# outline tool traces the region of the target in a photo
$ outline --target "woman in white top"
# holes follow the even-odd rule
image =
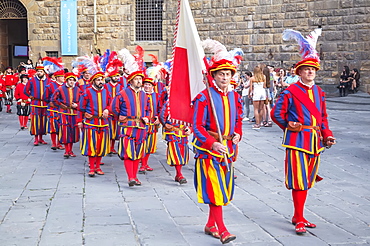
[[[242,97],[244,104],[244,117],[243,121],[247,121],[249,120],[250,108],[249,110],[250,100],[249,96],[250,84],[250,78],[252,77],[252,73],[250,71],[246,71],[245,74],[245,78],[243,82]]]
[[[260,129],[263,114],[264,110],[264,103],[266,99],[266,78],[264,74],[262,73],[262,69],[258,66],[256,66],[253,71],[253,75],[250,80],[251,86],[249,93],[249,97],[252,98],[253,102],[254,109],[254,113],[256,124],[254,124],[252,128],[255,129]]]

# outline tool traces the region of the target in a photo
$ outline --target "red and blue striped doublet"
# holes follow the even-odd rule
[[[46,85],[51,81],[44,76],[41,80],[36,76],[30,79],[26,85],[23,93],[29,97],[33,97],[31,104],[31,114],[30,135],[46,135],[47,131],[47,103],[42,100],[46,89]]]
[[[113,99],[112,108],[113,113],[119,117],[122,116],[126,117],[125,121],[117,123],[121,128],[121,132],[118,150],[119,157],[123,160],[137,160],[144,157],[145,149],[145,141],[147,137],[147,126],[141,118],[150,116],[150,109],[148,97],[146,95],[142,90],[136,92],[129,86],[123,90]]]
[[[286,147],[285,172],[285,184],[288,189],[302,190],[306,190],[313,187],[320,163],[319,154],[324,148],[322,139],[333,135],[329,129],[326,110],[325,94],[318,85],[314,85],[310,88],[299,81],[298,83],[291,85],[288,89],[284,90],[272,109],[271,114],[272,119],[280,128],[284,130],[284,136],[282,146]],[[293,86],[300,90],[313,102],[320,114],[321,119],[317,119],[299,99],[293,95],[290,89],[293,89]],[[298,132],[287,130],[288,121],[298,122],[308,126],[319,126],[320,130],[310,129],[303,129]]]
[[[113,113],[109,118],[109,127],[110,131],[111,139],[115,140],[119,140],[120,131],[119,130],[117,116],[113,116],[115,115]],[[114,98],[123,88],[123,86],[122,85],[118,83],[114,83],[114,84],[110,82],[105,85],[105,87],[109,92],[112,98]]]
[[[145,153],[147,154],[151,154],[156,152],[157,146],[157,134],[159,125],[155,125],[154,123],[159,116],[160,112],[160,103],[158,99],[158,94],[154,92],[152,93],[146,93],[147,96],[150,103],[150,117],[149,115],[150,120],[148,126],[148,136],[146,142]]]
[[[128,88],[127,87],[127,79],[125,77],[121,76],[120,75],[118,82],[122,87],[122,89]]]
[[[79,87],[69,87],[65,84],[57,88],[51,99],[54,105],[59,107],[60,118],[60,122],[59,141],[64,144],[69,143],[75,143],[79,141],[79,130],[77,126],[77,110],[71,108],[72,103],[79,103],[81,93]]]
[[[159,103],[159,112],[161,112],[161,110],[164,104],[167,100],[168,95],[167,94],[167,90],[164,83],[158,81],[156,85],[155,87],[154,85],[154,91],[157,95],[157,96]]]
[[[85,93],[87,89],[91,87],[91,85],[88,80],[83,79],[85,78],[80,78],[82,79],[79,79],[77,84],[76,84],[79,88],[80,89],[80,93],[83,94]]]
[[[98,90],[93,86],[89,87],[85,93],[81,95],[79,103],[79,109],[84,113],[86,113],[93,116],[89,118],[84,117],[83,124],[84,122],[84,128],[82,134],[82,138],[80,144],[81,154],[85,156],[92,156],[98,157],[107,155],[110,151],[110,139],[109,124],[108,120],[101,117],[105,109],[109,109],[109,106],[111,101],[111,97],[108,91],[104,87],[102,90]]]
[[[167,109],[168,105],[168,101],[163,105],[160,116],[160,120],[163,125],[163,134],[162,132],[163,137],[167,142],[167,164],[172,166],[179,165],[184,165],[188,164],[189,158],[188,136],[185,133],[185,126],[180,124],[173,123],[168,120],[168,111]],[[165,128],[166,123],[175,128],[171,130]]]
[[[59,119],[59,115],[58,108],[56,107],[52,104],[50,104],[51,100],[53,94],[60,85],[55,81],[51,80],[45,88],[45,92],[43,96],[43,100],[47,103],[48,103],[47,110],[47,129],[48,133],[58,133],[59,131],[59,123],[60,125]]]
[[[212,150],[212,144],[217,140],[210,135],[208,131],[217,132],[217,127],[211,107],[208,91],[204,90],[193,100],[194,106],[193,128],[194,136],[193,143],[195,152],[196,164],[194,176],[195,187],[197,192],[198,202],[217,205],[217,206],[226,205],[233,199],[234,187],[234,182],[233,167],[228,173],[227,168],[223,162],[223,156],[219,153]],[[210,90],[215,106],[221,132],[223,136],[231,136],[235,133],[242,135],[242,102],[240,97],[236,92],[232,91],[225,93],[220,92],[217,88],[211,86]],[[232,140],[223,140],[223,144],[227,146],[228,166],[236,158],[236,145],[232,143]]]

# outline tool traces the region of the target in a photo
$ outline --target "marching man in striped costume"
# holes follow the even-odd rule
[[[29,80],[25,87],[24,92],[25,95],[31,98],[31,115],[30,134],[35,136],[34,143],[35,147],[39,145],[39,143],[44,144],[48,144],[43,140],[42,136],[47,134],[47,103],[42,100],[46,85],[51,81],[45,76],[44,66],[39,64],[36,68],[36,75]]]
[[[43,99],[48,104],[47,113],[48,114],[47,129],[51,139],[51,149],[56,150],[57,148],[64,149],[64,147],[60,144],[58,140],[59,128],[59,115],[58,108],[51,102],[51,98],[54,93],[59,86],[63,85],[64,81],[64,68],[61,63],[61,58],[58,59],[54,57],[44,57],[43,59],[45,63],[49,64],[48,67],[51,68],[53,67],[53,71],[50,72],[55,79],[51,79],[48,85],[46,85],[44,94]],[[55,73],[54,70],[58,70]]]
[[[120,158],[124,161],[124,164],[128,178],[128,182],[129,186],[140,185],[142,183],[138,180],[137,175],[140,161],[144,158],[145,152],[145,144],[147,136],[147,125],[149,122],[150,113],[149,112],[149,103],[148,98],[145,93],[141,90],[143,74],[140,70],[135,72],[131,73],[127,79],[128,83],[128,87],[120,92],[114,99],[112,105],[112,111],[118,116],[119,126],[121,129],[121,136],[119,141],[118,154]]]
[[[52,95],[51,102],[59,108],[59,142],[65,145],[65,150],[64,157],[67,158],[72,157],[76,157],[72,150],[73,144],[79,141],[79,130],[77,126],[77,110],[80,97],[80,89],[76,86],[77,78],[75,74],[69,72],[64,75],[65,81],[63,85],[56,89],[55,93]]]
[[[142,81],[144,77],[144,73],[140,69],[135,59],[127,49],[122,49],[119,53],[122,57],[125,67],[130,73],[127,79],[128,86],[119,93],[113,100],[111,107],[114,114],[118,116],[119,126],[121,129],[121,134],[118,149],[118,156],[123,160],[128,178],[128,186],[140,186],[141,183],[137,177],[140,161],[144,158],[145,152],[145,141],[147,137],[147,133],[150,114],[150,107],[148,97],[142,90]]]
[[[160,123],[159,119],[160,109],[160,104],[158,94],[154,92],[154,88],[156,84],[152,78],[146,77],[143,81],[143,89],[148,97],[150,104],[150,113],[148,127],[148,135],[145,146],[145,155],[142,160],[141,166],[139,170],[140,173],[145,173],[145,171],[153,171],[153,169],[149,166],[148,162],[150,155],[156,152],[157,144],[157,136],[158,128]]]
[[[95,173],[99,175],[104,175],[104,173],[100,167],[102,157],[107,155],[110,150],[110,137],[108,117],[109,117],[109,108],[111,101],[111,97],[108,90],[105,89],[104,84],[104,73],[98,70],[98,67],[91,58],[84,57],[78,58],[83,63],[87,64],[88,72],[92,75],[90,79],[91,87],[86,88],[86,92],[81,95],[79,103],[79,108],[83,115],[83,119],[78,119],[78,126],[82,131],[82,138],[80,142],[81,155],[88,156],[88,159],[90,170],[88,174],[90,177],[94,177]]]
[[[168,108],[168,101],[163,105],[160,116],[160,120],[163,126],[163,137],[167,142],[167,164],[175,167],[176,171],[175,181],[181,184],[187,183],[186,179],[182,173],[182,167],[188,164],[189,158],[188,136],[191,134],[191,129],[188,127],[179,123],[176,123],[169,121]]]
[[[236,66],[229,60],[222,59],[217,61],[208,69],[213,78],[210,87],[210,95],[207,90],[202,91],[194,100],[194,120],[193,124],[194,136],[193,142],[196,160],[194,177],[195,187],[197,192],[198,202],[202,203],[209,204],[209,216],[208,221],[204,229],[205,233],[220,239],[223,244],[234,240],[236,236],[228,232],[223,220],[223,206],[228,205],[233,198],[234,188],[234,172],[232,163],[236,155],[236,147],[241,139],[242,131],[241,123],[242,119],[242,104],[240,95],[229,87],[231,79],[236,71]],[[217,133],[217,125],[210,102],[210,96],[212,96],[214,103],[222,138],[221,140]]]
[[[299,44],[301,48],[300,52],[302,56],[303,60],[297,63],[295,67],[296,74],[300,75],[300,80],[283,91],[271,112],[271,116],[273,120],[284,132],[284,136],[282,146],[286,147],[285,168],[285,184],[287,188],[292,190],[292,195],[294,207],[294,213],[291,224],[295,225],[295,230],[297,234],[304,234],[307,228],[315,228],[316,225],[306,220],[304,216],[304,207],[309,188],[312,188],[317,180],[317,175],[320,163],[320,155],[326,147],[330,147],[335,143],[335,139],[329,128],[326,110],[325,94],[319,86],[315,85],[316,72],[320,69],[320,62],[319,57],[315,48],[318,36],[321,34],[321,29],[315,29],[306,39],[300,33],[293,30],[285,30],[283,34],[283,40],[295,39]]]

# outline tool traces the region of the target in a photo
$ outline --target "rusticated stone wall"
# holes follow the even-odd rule
[[[226,45],[228,49],[239,47],[245,51],[245,60],[242,64],[243,69],[247,64],[249,69],[261,62],[272,64],[278,67],[289,67],[300,59],[297,46],[292,42],[283,42],[281,36],[284,29],[291,28],[306,34],[321,25],[323,33],[319,39],[317,49],[322,57],[322,69],[319,73],[318,83],[335,84],[338,80],[338,75],[344,65],[360,69],[362,82],[370,85],[370,0],[217,0],[189,0],[193,14],[201,39],[210,38],[218,40]],[[135,5],[133,0],[97,0],[97,32],[94,36],[93,0],[78,0],[78,31],[79,55],[95,53],[97,47],[102,53],[106,49],[118,50],[125,47],[133,50],[137,44],[142,45],[147,52],[158,54],[160,61],[171,57],[173,35],[177,6],[177,0],[165,0],[163,10],[163,42],[135,42]],[[60,1],[26,0],[21,1],[28,8],[29,28],[29,38],[33,59],[37,60],[38,55],[44,56],[46,51],[60,51],[59,11]],[[64,57],[64,61],[70,61],[74,57]]]

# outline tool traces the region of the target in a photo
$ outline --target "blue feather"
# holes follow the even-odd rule
[[[61,68],[54,63],[50,61],[46,60],[44,60],[43,63],[43,65],[48,74],[52,74],[62,69],[63,68]]]
[[[295,40],[298,44],[300,46],[300,50],[299,52],[303,59],[309,57],[319,59],[318,54],[315,48],[318,36],[321,34],[321,29],[317,29],[311,33],[311,35],[306,38],[298,31],[297,31],[290,29],[285,29],[283,33],[283,39],[284,41]]]
[[[101,58],[100,63],[100,67],[101,67],[103,72],[107,71],[106,70],[107,64],[109,63],[110,51],[111,50],[107,49],[103,56]]]

